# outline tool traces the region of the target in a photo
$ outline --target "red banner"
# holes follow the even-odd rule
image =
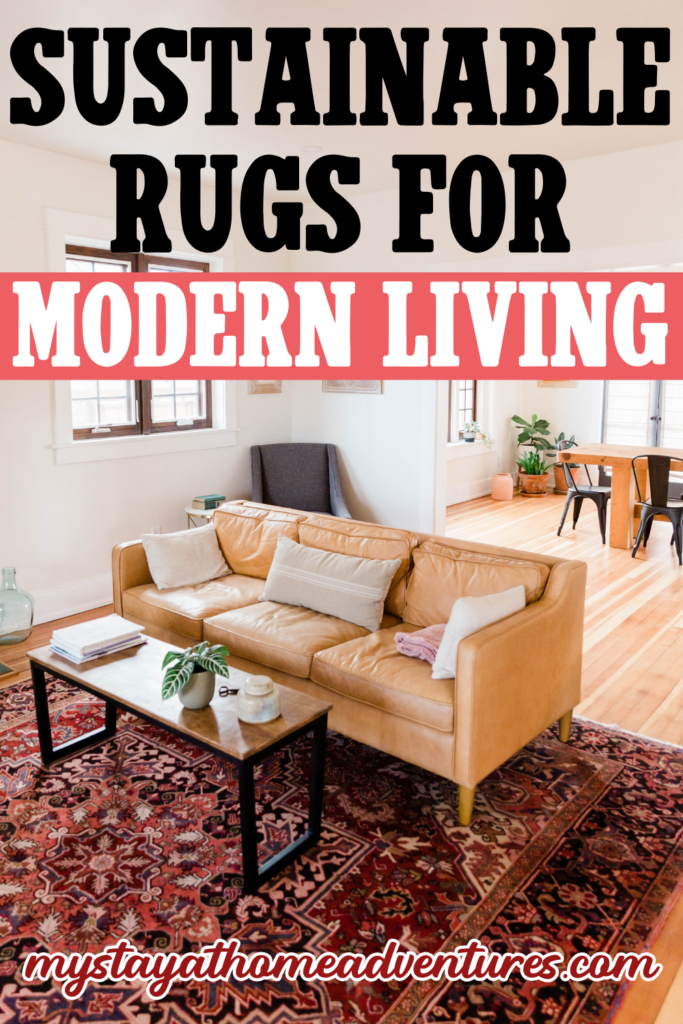
[[[258,369],[284,379],[355,377],[359,379],[480,378],[498,379],[548,378],[682,378],[683,278],[676,273],[546,274],[177,274],[0,274],[0,379],[63,379],[254,378]]]

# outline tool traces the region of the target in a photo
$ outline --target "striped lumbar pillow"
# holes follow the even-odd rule
[[[350,556],[301,545],[280,534],[277,547],[260,601],[270,601],[304,607],[354,623],[374,632],[379,628],[383,613],[384,600],[394,575],[400,564],[401,559],[381,560]]]

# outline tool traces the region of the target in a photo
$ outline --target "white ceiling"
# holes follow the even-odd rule
[[[300,156],[303,174],[309,163],[323,153],[339,153],[361,157],[361,185],[343,191],[370,192],[397,186],[397,172],[390,166],[393,153],[447,153],[450,172],[466,154],[484,153],[504,168],[510,153],[541,152],[566,160],[669,142],[683,137],[681,50],[683,4],[678,0],[484,0],[424,0],[418,5],[412,0],[263,0],[117,0],[26,0],[19,4],[2,0],[0,85],[4,98],[0,138],[108,164],[111,153],[153,153],[172,171],[176,153],[234,153],[238,155],[237,181],[251,161],[263,153]],[[594,105],[600,88],[615,91],[615,111],[621,109],[622,47],[614,35],[618,26],[670,26],[672,34],[671,63],[659,66],[659,86],[671,90],[672,124],[658,127],[562,127],[559,113],[552,124],[532,127],[468,126],[465,106],[456,127],[433,127],[430,117],[437,103],[446,47],[441,35],[444,26],[486,26],[490,32],[486,50],[494,110],[505,110],[505,47],[498,37],[502,26],[535,26],[551,32],[558,46],[553,76],[560,94],[560,113],[566,108],[566,47],[559,34],[564,25],[595,26],[598,38],[592,45],[591,96]],[[391,26],[401,51],[400,27],[427,26],[430,31],[425,64],[425,126],[397,126],[386,102],[390,123],[385,127],[290,126],[288,106],[281,107],[281,126],[255,126],[254,113],[259,108],[269,48],[264,31],[269,25],[308,26],[313,34],[308,49],[317,109],[322,115],[327,109],[328,79],[328,47],[321,37],[325,26]],[[70,44],[66,43],[64,59],[44,61],[63,84],[67,98],[66,109],[57,121],[43,127],[9,124],[9,97],[30,95],[33,91],[15,74],[8,56],[12,39],[23,29],[37,25],[64,30],[78,26],[128,26],[133,33],[128,48],[126,104],[116,123],[102,128],[85,123],[76,110],[71,89]],[[185,83],[191,98],[188,110],[181,120],[165,128],[132,124],[132,97],[157,93],[137,72],[132,61],[132,44],[141,32],[160,25],[183,29],[205,25],[244,25],[253,29],[253,62],[234,62],[233,106],[240,116],[237,127],[206,127],[203,114],[209,109],[210,65],[185,59],[167,61]],[[358,40],[352,47],[352,109],[360,113],[364,106],[364,45]],[[306,153],[305,146],[320,146],[320,152]],[[96,48],[104,57],[105,45],[100,40]]]

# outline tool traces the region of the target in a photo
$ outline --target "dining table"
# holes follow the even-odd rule
[[[632,462],[634,457],[652,455],[671,457],[671,471],[683,472],[683,453],[677,449],[604,443],[594,443],[578,446],[558,452],[558,461],[610,467],[612,471],[609,546],[624,549],[633,547],[640,517],[640,505],[638,501]],[[642,498],[647,496],[648,479],[647,460],[643,458],[636,463],[636,472]],[[666,518],[658,515],[657,520]],[[683,482],[680,490],[683,494]]]

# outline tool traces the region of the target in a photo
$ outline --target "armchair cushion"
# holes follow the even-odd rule
[[[312,660],[311,679],[333,691],[379,709],[446,733],[454,732],[454,680],[435,680],[431,678],[431,666],[425,661],[406,657],[398,651],[395,641],[395,632],[410,632],[418,628],[405,623],[317,652]]]

